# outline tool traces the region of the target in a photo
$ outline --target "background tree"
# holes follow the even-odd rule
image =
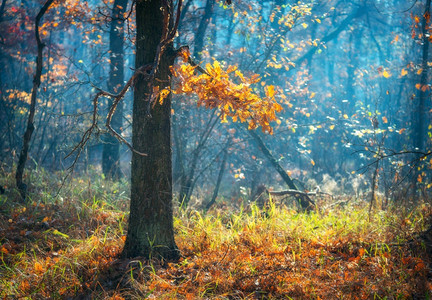
[[[124,41],[125,37],[124,32],[124,26],[125,14],[128,2],[127,0],[116,0],[113,4],[109,37],[109,41],[110,45],[109,49],[110,55],[110,70],[108,84],[108,91],[114,93],[118,93],[122,88],[124,84]],[[120,163],[120,142],[113,136],[109,134],[105,136],[102,155],[102,172],[109,178],[117,179],[121,176]],[[112,118],[111,122],[113,129],[121,134],[122,130],[123,116],[123,102],[120,102],[117,106],[116,111]],[[112,107],[112,101],[111,98],[108,102],[108,107]]]
[[[137,39],[135,68],[151,64],[156,77],[148,79],[140,75],[135,83],[133,113],[133,132],[132,141],[134,149],[146,154],[145,156],[136,153],[132,153],[131,198],[130,211],[128,231],[123,252],[123,257],[160,257],[170,260],[175,260],[179,258],[179,252],[174,240],[172,197],[171,129],[171,97],[166,98],[161,105],[156,105],[149,111],[151,96],[154,92],[153,85],[161,90],[170,86],[170,66],[174,64],[175,54],[172,42],[173,19],[172,1],[167,2],[159,0],[141,1],[136,2]]]
[[[273,85],[283,91],[276,96],[284,109],[271,137],[259,135],[279,164],[301,189],[311,189],[318,185],[325,185],[334,193],[349,191],[356,195],[369,190],[374,175],[376,155],[386,155],[414,149],[419,121],[424,131],[422,152],[430,150],[430,93],[428,65],[424,66],[423,54],[431,55],[427,45],[430,20],[425,13],[428,1],[406,2],[389,0],[380,2],[335,0],[326,2],[306,1],[238,1],[229,6],[223,1],[206,1],[190,0],[185,3],[181,18],[179,35],[175,41],[176,47],[188,44],[204,66],[217,60],[224,69],[234,64],[246,75],[259,74],[265,85]],[[42,167],[51,171],[64,170],[73,162],[66,155],[81,138],[91,121],[93,86],[105,86],[108,81],[111,63],[109,43],[114,0],[81,2],[67,1],[59,9],[47,11],[40,34],[47,47],[43,53],[44,65],[37,100],[38,112],[34,121],[35,129],[30,143],[27,167],[31,170]],[[218,112],[210,113],[204,108],[196,106],[197,96],[175,94],[173,100],[174,196],[187,199],[192,208],[211,200],[221,166],[227,138],[232,137],[216,201],[241,202],[260,182],[280,190],[285,182],[274,170],[254,140],[246,131],[234,126],[229,118],[221,124],[218,120]],[[0,159],[3,170],[15,169],[30,106],[36,44],[32,24],[42,2],[9,0],[1,2],[2,10],[0,25],[0,59],[2,71],[0,75]],[[430,168],[426,160],[418,161],[414,154],[411,158],[398,156],[379,164],[377,176],[378,194],[386,194],[389,202],[407,198],[401,197],[415,179],[418,193],[428,193]],[[76,172],[100,173],[105,131],[101,127],[76,163]],[[125,10],[124,75],[127,79],[133,72],[135,34],[134,11]],[[113,117],[123,115],[122,137],[131,140],[132,108],[131,94],[125,94],[125,101],[120,103]],[[121,166],[127,180],[131,169],[129,151],[120,151]],[[419,102],[424,99],[424,114],[419,115]],[[101,103],[100,111],[106,110],[105,103]],[[124,114],[119,113],[121,103],[124,107]]]
[[[41,41],[40,36],[39,30],[40,22],[45,13],[54,1],[52,0],[48,0],[40,10],[36,17],[35,24],[35,36],[37,43],[37,54],[35,76],[34,74],[32,93],[27,126],[24,134],[23,141],[23,145],[19,157],[19,159],[16,171],[16,182],[17,186],[21,193],[21,197],[25,200],[26,196],[26,192],[27,186],[23,181],[23,174],[28,154],[30,143],[34,129],[34,121],[36,106],[36,102],[38,89],[40,85],[43,65],[43,51],[45,44]],[[1,6],[4,8],[4,5]]]

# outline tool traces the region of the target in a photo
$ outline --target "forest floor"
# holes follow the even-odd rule
[[[18,194],[10,187],[0,198],[0,298],[11,299],[260,299],[430,299],[432,295],[431,240],[422,233],[429,227],[432,217],[432,206],[424,202],[411,209],[395,207],[384,210],[374,209],[370,215],[366,201],[350,201],[344,205],[325,208],[325,203],[320,203],[319,209],[310,213],[300,213],[290,207],[270,205],[264,212],[253,205],[242,209],[235,205],[220,203],[206,214],[192,208],[176,211],[175,221],[176,241],[182,253],[180,261],[175,263],[144,259],[125,260],[117,259],[124,243],[127,224],[128,187],[126,182],[112,183],[94,175],[74,178],[60,190],[60,194],[56,196],[61,184],[56,175],[38,171],[32,173],[29,199],[25,204],[18,201]],[[13,186],[12,174],[6,174],[0,181],[1,186]]]

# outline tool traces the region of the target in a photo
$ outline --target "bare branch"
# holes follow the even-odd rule
[[[134,85],[139,75],[143,76],[149,83],[149,90],[152,91],[155,77],[160,61],[161,56],[167,44],[168,44],[174,40],[177,30],[181,11],[182,0],[179,0],[177,10],[177,17],[173,28],[169,33],[170,13],[170,8],[167,2],[165,2],[164,15],[165,27],[163,30],[161,41],[157,47],[157,50],[154,62],[140,67],[134,73],[123,88],[118,94],[114,94],[95,87],[98,91],[93,100],[93,111],[92,124],[85,132],[81,140],[65,158],[70,157],[73,153],[77,151],[77,154],[74,161],[69,169],[72,169],[76,163],[82,151],[92,134],[94,129],[98,129],[97,123],[98,109],[98,99],[102,96],[109,97],[114,99],[107,115],[105,126],[109,129],[107,130],[120,141],[129,147],[131,151],[143,156],[147,156],[147,154],[138,151],[124,138],[112,128],[111,123],[112,118],[120,101],[123,99],[128,89]],[[152,93],[150,93],[148,101],[147,114],[150,116]],[[134,3],[133,1],[132,8]]]
[[[95,96],[93,100],[93,111],[92,122],[91,126],[87,129],[83,136],[81,140],[72,150],[65,158],[65,159],[71,156],[74,152],[78,151],[73,163],[68,169],[72,169],[76,163],[83,149],[92,135],[94,129],[98,128],[97,124],[98,108],[98,99],[102,96],[110,97],[114,99],[107,116],[106,122],[106,126],[111,133],[121,142],[125,144],[134,152],[140,155],[146,156],[147,154],[138,151],[134,149],[132,145],[128,142],[118,133],[112,128],[110,124],[113,114],[114,114],[118,104],[124,97],[129,88],[133,85],[138,75],[146,74],[146,71],[150,69],[151,65],[146,65],[137,69],[120,92],[118,94],[114,94],[103,90],[99,88],[95,87],[99,92]]]

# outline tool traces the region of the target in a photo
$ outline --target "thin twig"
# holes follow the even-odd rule
[[[149,91],[152,91],[155,77],[160,61],[161,56],[165,49],[166,45],[173,41],[175,37],[179,23],[180,14],[181,12],[182,0],[179,0],[178,4],[176,21],[172,30],[168,32],[171,14],[168,2],[164,1],[164,17],[165,25],[162,36],[161,41],[157,47],[155,58],[153,63],[144,65],[136,69],[134,73],[123,88],[118,94],[114,94],[95,87],[98,91],[93,100],[93,111],[92,124],[85,132],[81,140],[64,159],[70,157],[73,153],[77,152],[73,163],[68,169],[73,169],[83,149],[92,135],[94,129],[98,129],[97,123],[98,109],[98,101],[99,97],[104,96],[109,97],[114,99],[112,104],[109,109],[107,116],[105,125],[111,134],[115,136],[118,140],[128,146],[131,151],[143,156],[147,156],[147,154],[138,151],[124,138],[112,128],[111,123],[112,117],[116,110],[118,104],[124,97],[129,88],[134,85],[139,75],[142,75],[149,83]],[[147,114],[150,115],[151,101],[153,93],[150,92],[147,110]],[[131,11],[134,4],[134,1],[132,4]]]

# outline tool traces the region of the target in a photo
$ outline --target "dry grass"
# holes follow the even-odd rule
[[[243,210],[221,204],[206,214],[193,209],[177,211],[175,219],[176,239],[183,256],[179,263],[171,263],[141,259],[119,261],[118,256],[122,248],[126,229],[128,187],[126,183],[109,183],[95,176],[73,179],[57,198],[53,196],[59,183],[47,174],[39,174],[31,192],[31,199],[26,205],[17,203],[17,194],[12,190],[1,196],[0,227],[0,298],[61,299],[69,297],[99,299],[268,299],[421,299],[430,297],[432,285],[429,256],[425,242],[415,237],[428,226],[432,211],[430,205],[423,204],[410,211],[398,209],[374,212],[369,220],[367,206],[359,203],[308,213],[298,213],[293,209],[271,205],[264,212],[253,206]],[[8,174],[0,183],[7,185],[13,181]]]

